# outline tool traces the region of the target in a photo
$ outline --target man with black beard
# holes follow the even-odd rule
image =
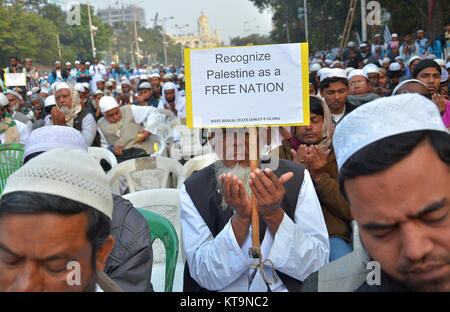
[[[249,166],[249,135],[246,129],[218,129],[210,138],[220,160],[194,174],[186,180],[180,191],[181,211],[181,220],[186,258],[184,281],[184,291],[300,291],[302,280],[328,262],[329,250],[328,234],[319,202],[310,175],[304,167],[290,161],[279,159],[278,168],[274,171],[270,170],[266,164],[261,163],[258,169],[251,173]],[[248,252],[251,245],[251,196],[255,196],[260,222],[261,260],[264,261],[263,275],[259,269],[250,286],[248,278],[257,261],[250,256]]]

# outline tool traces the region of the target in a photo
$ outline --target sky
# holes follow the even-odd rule
[[[97,8],[103,9],[109,6],[113,7],[130,4],[134,4],[138,7],[144,8],[147,21],[147,28],[152,25],[151,19],[158,13],[158,18],[169,17],[173,16],[174,18],[166,22],[166,32],[174,35],[192,33],[197,34],[197,20],[200,16],[203,9],[205,15],[209,20],[212,34],[218,28],[225,45],[229,44],[230,38],[238,36],[242,37],[254,33],[263,35],[267,35],[271,32],[272,24],[271,19],[272,13],[266,10],[262,13],[248,0],[150,0],[143,1],[137,0],[89,0],[90,4]],[[183,26],[187,24],[189,25],[180,31],[174,25]]]

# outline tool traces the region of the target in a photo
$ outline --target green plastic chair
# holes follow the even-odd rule
[[[16,143],[9,143],[5,144],[0,144],[0,195],[5,187],[7,179],[10,175],[20,168],[22,164],[22,160],[24,152],[24,144]]]
[[[165,248],[166,254],[165,279],[165,292],[172,292],[175,273],[179,248],[179,243],[178,236],[175,229],[168,219],[160,215],[150,211],[140,208],[136,209],[143,215],[147,222],[150,228],[152,239],[152,244],[157,237],[163,242]]]

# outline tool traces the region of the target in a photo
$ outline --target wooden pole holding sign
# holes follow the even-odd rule
[[[259,220],[259,216],[256,205],[256,198],[253,193],[251,197],[252,219],[252,246],[249,252],[252,258],[261,258],[260,245]],[[257,139],[257,127],[249,127],[249,146],[250,168],[251,172],[254,172],[258,167]]]
[[[249,155],[251,173],[259,167],[257,126],[294,126],[309,125],[309,86],[308,47],[307,43],[234,47],[224,47],[200,49],[185,49],[186,105],[186,126],[191,129],[208,128],[241,128],[245,127],[249,129]],[[258,263],[249,265],[253,269],[253,273],[249,275],[249,288],[257,270],[261,270],[264,281],[268,284],[264,276],[263,269],[264,264],[267,259],[263,261],[260,246],[260,222],[259,215],[256,205],[256,197],[252,193],[251,200],[252,243],[249,247],[249,258],[259,259]],[[273,103],[277,103],[276,110]]]

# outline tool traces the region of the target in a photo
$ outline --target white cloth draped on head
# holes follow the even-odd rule
[[[72,103],[71,107],[65,114],[65,116],[66,126],[71,127],[73,127],[73,122],[76,116],[80,113],[82,109],[81,102],[78,92],[75,88],[63,82],[56,85],[55,91],[57,92],[62,89],[69,89],[69,90],[71,94]],[[61,109],[61,107],[60,106],[57,102],[59,109]]]
[[[179,98],[178,89],[176,85],[174,83],[170,82],[165,82],[162,88],[162,94],[164,98],[164,103],[168,103],[166,99],[165,92],[167,90],[174,90],[175,94],[175,102],[178,102]]]

